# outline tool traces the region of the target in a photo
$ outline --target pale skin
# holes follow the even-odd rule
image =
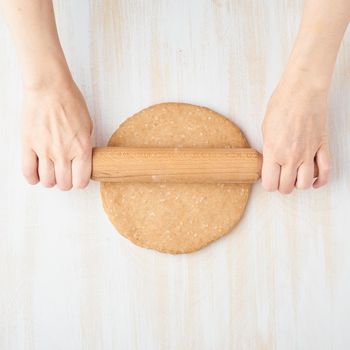
[[[23,174],[30,184],[42,183],[46,187],[58,186],[62,190],[68,190],[72,188],[84,188],[88,185],[91,173],[91,144],[92,123],[84,98],[72,78],[59,41],[51,0],[0,0],[6,18],[14,39],[23,75],[24,95],[22,141],[22,162]],[[331,170],[331,159],[329,150],[327,98],[337,54],[348,23],[350,19],[350,0],[305,0],[303,19],[291,54],[283,74],[269,102],[263,124],[263,154],[262,185],[268,191],[279,191],[284,194],[291,193],[295,189],[319,188],[329,181]],[[318,176],[314,180],[314,160],[318,168]]]
[[[279,191],[284,194],[290,194],[294,188],[307,189],[311,187],[318,188],[324,185],[329,181],[331,173],[331,159],[329,149],[327,97],[338,50],[350,18],[350,0],[306,0],[302,21],[292,52],[281,79],[269,101],[263,125],[263,158],[262,181],[263,187],[269,191]],[[314,160],[318,168],[318,178],[314,180]]]
[[[88,109],[82,94],[73,80],[58,38],[53,8],[51,0],[0,0],[8,23],[14,39],[23,75],[24,97],[22,131],[22,167],[24,176],[31,185],[40,182],[46,187],[52,187],[56,185],[62,190],[68,190],[72,188],[84,188],[88,185],[91,173],[91,156],[92,144],[91,140],[92,124]]]

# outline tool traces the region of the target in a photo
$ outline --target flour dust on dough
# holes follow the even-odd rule
[[[118,183],[106,182],[101,184],[101,194],[104,208],[110,220],[119,233],[139,246],[173,254],[194,252],[230,232],[242,217],[249,196],[251,184],[211,184],[145,183]],[[193,147],[236,148],[249,147],[248,142],[238,127],[230,121],[219,114],[207,108],[181,103],[163,103],[146,108],[126,120],[116,131],[109,140],[108,146],[125,147]]]

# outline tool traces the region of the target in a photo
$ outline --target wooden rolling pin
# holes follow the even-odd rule
[[[157,182],[180,183],[254,183],[260,178],[262,157],[260,153],[253,149],[249,148],[222,149],[208,148],[135,148],[113,147],[93,148],[92,171],[92,179],[104,182]]]

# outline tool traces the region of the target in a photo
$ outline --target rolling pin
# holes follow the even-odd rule
[[[252,148],[224,148],[220,149],[212,148],[136,148],[114,147],[93,148],[92,167],[92,179],[103,182],[118,182],[122,183],[139,182],[193,183],[253,183],[260,179],[262,158],[261,154]]]

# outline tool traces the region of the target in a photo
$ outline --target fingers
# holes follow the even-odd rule
[[[313,185],[314,188],[319,188],[323,186],[329,181],[331,173],[331,160],[329,150],[327,145],[322,145],[316,154],[316,161],[318,168],[318,174],[317,179]]]
[[[314,160],[312,159],[303,162],[298,168],[294,165],[291,164],[282,166],[272,160],[264,160],[262,170],[262,184],[265,190],[270,191],[274,191],[278,189],[282,194],[288,194],[292,192],[294,188],[303,189],[307,189],[311,187],[318,188],[327,184],[330,178],[331,170],[331,162],[330,153],[328,148],[326,145],[320,147],[315,157],[318,168],[318,175],[316,181],[314,181]]]
[[[71,161],[67,159],[63,158],[60,158],[55,161],[55,172],[56,182],[59,189],[63,191],[67,191],[71,189],[72,187],[72,176]]]
[[[279,185],[280,171],[281,168],[280,165],[273,161],[269,159],[263,159],[262,172],[262,182],[263,188],[267,191],[272,192],[277,190]]]
[[[72,161],[63,157],[58,158],[53,161],[48,157],[43,155],[38,158],[37,153],[30,149],[24,149],[22,156],[22,172],[28,183],[33,185],[38,183],[40,181],[44,187],[50,188],[56,185],[62,190],[65,191],[69,190],[73,187],[81,189],[85,188],[89,183],[91,175],[91,148],[87,147],[84,152],[80,152],[79,156],[75,157]]]
[[[281,167],[280,181],[279,186],[279,191],[283,194],[290,194],[293,190],[295,186],[296,179],[297,173],[297,169],[295,166],[291,165],[285,165]]]
[[[53,162],[49,158],[45,157],[41,157],[40,159],[39,157],[39,163],[38,168],[40,181],[44,187],[50,188],[54,186],[55,186],[56,182],[55,175],[55,171]]]
[[[299,166],[297,175],[296,188],[301,189],[307,189],[311,187],[314,181],[314,163],[313,159],[303,163]]]
[[[39,181],[38,168],[38,159],[36,154],[33,150],[28,148],[24,148],[22,154],[22,172],[28,183],[32,185],[37,184]]]
[[[90,133],[90,138],[79,144],[76,154],[72,162],[72,176],[73,180],[72,180],[74,188],[81,189],[85,188],[88,184],[90,180],[92,167],[92,138]]]
[[[73,187],[76,188],[81,189],[85,188],[88,184],[90,180],[91,174],[91,152],[88,152],[90,153],[84,156],[80,156],[74,159],[73,158],[72,165]]]
[[[90,180],[91,174],[91,151],[82,154],[78,156],[71,161],[67,159],[62,158],[55,161],[55,171],[56,181],[59,188],[64,191],[70,190],[72,187],[76,188],[81,189],[85,188],[88,184]]]
[[[91,175],[91,153],[83,157],[81,156],[72,161],[61,159],[54,162],[47,157],[43,157],[37,158],[36,154],[33,151],[23,158],[23,173],[27,180],[31,184],[35,184],[39,182],[45,187],[50,188],[57,184],[59,188],[64,191],[70,190],[73,186],[80,189],[84,188],[88,185]]]

